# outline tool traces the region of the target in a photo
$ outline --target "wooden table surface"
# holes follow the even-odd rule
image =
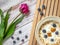
[[[38,45],[38,44],[35,37],[35,32],[36,26],[39,21],[45,17],[50,16],[56,16],[60,17],[60,0],[37,0],[36,9],[35,13],[34,16],[34,20],[32,24],[32,26],[33,24],[31,33],[30,38],[29,45]],[[43,16],[41,16],[39,11],[37,9],[40,8],[43,13]],[[42,6],[43,5],[45,5],[45,9],[43,11]]]

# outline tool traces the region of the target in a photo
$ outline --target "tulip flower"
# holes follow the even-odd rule
[[[21,4],[21,5],[19,5],[19,11],[21,12],[19,13],[14,20],[8,25],[8,20],[10,15],[9,13],[11,9],[8,10],[4,18],[4,17],[3,11],[0,9],[1,24],[0,24],[0,30],[2,30],[0,31],[0,45],[2,45],[5,40],[12,36],[13,33],[14,33],[17,24],[21,22],[25,16],[27,16],[28,13],[29,13],[29,8],[27,4]],[[20,15],[21,15],[21,16]],[[20,17],[19,16],[20,16]],[[19,18],[18,18],[19,17]]]
[[[21,4],[19,7],[19,11],[22,11],[20,12],[26,15],[29,13],[29,8],[27,4]]]

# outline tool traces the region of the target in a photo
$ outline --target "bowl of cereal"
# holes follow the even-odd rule
[[[60,17],[52,16],[48,17],[46,17],[38,22],[37,27],[36,25],[35,35],[36,39],[39,44],[40,45],[59,45],[60,43]]]

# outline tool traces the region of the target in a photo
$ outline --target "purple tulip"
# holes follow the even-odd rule
[[[27,4],[21,4],[19,8],[19,9],[21,12],[22,13],[26,15],[29,13],[29,8]]]

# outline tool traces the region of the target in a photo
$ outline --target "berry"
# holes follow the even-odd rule
[[[25,38],[27,39],[28,37],[26,34]]]
[[[11,38],[12,39],[14,39],[13,35]]]
[[[19,37],[17,37],[17,40],[19,40]]]
[[[23,33],[21,32],[23,31],[19,31],[19,34]]]
[[[44,35],[44,38],[47,38],[47,35]]]
[[[14,45],[16,42],[17,41],[13,41]]]
[[[57,35],[60,33],[57,31],[54,33]]]
[[[51,39],[52,43],[54,40],[55,39]]]
[[[20,40],[23,42],[24,42],[24,39]]]
[[[47,33],[46,32],[45,28],[44,30],[42,30],[43,33]]]
[[[43,16],[43,12],[40,12],[40,15]]]
[[[42,9],[45,9],[45,5],[42,5]]]
[[[51,25],[54,27],[56,27],[56,24]]]
[[[38,9],[39,13],[41,10],[39,7]]]

